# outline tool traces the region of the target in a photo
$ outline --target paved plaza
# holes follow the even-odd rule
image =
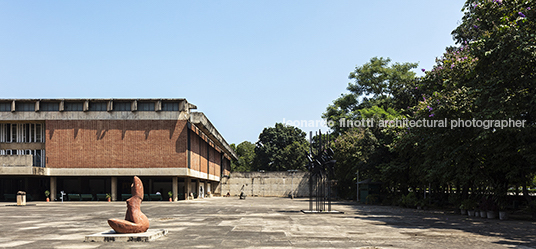
[[[270,198],[249,198],[240,201],[237,197],[221,198],[174,202],[143,202],[142,211],[149,217],[152,229],[168,229],[168,235],[153,242],[84,242],[85,236],[108,230],[107,218],[124,218],[126,207],[125,202],[32,202],[35,206],[16,207],[7,205],[12,203],[1,203],[0,210],[2,217],[0,221],[0,247],[39,248],[115,248],[136,247],[159,248],[536,248],[536,222],[513,220],[502,221],[495,219],[471,218],[442,211],[406,209],[395,207],[360,205],[349,202],[335,202],[332,209],[344,212],[344,214],[305,214],[299,211],[308,208],[308,199]]]

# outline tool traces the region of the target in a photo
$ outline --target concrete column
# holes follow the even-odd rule
[[[56,181],[56,177],[50,177],[50,200],[53,201],[56,199],[57,192],[57,188],[56,187],[57,185]]]
[[[209,191],[208,187],[207,187],[209,183],[205,181],[204,184],[204,188],[203,186],[204,190],[204,197],[208,197],[208,191]]]
[[[117,201],[117,186],[118,182],[117,181],[117,177],[111,177],[111,193],[112,201]]]
[[[190,187],[190,179],[191,178],[187,177],[185,179],[185,200],[189,200],[189,193],[191,192]]]
[[[195,191],[197,194],[197,198],[201,197],[200,196],[200,192],[199,189],[200,191],[199,185],[200,187],[200,180],[198,179],[197,178],[196,183]]]
[[[172,193],[173,193],[172,197],[173,201],[178,201],[178,177],[172,177]]]

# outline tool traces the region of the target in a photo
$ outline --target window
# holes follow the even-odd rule
[[[11,124],[4,124],[3,127],[3,136],[1,141],[4,142],[11,142]]]
[[[35,124],[29,124],[29,138],[28,142],[35,142]]]
[[[0,112],[10,112],[11,110],[11,102],[0,102]]]
[[[65,111],[83,111],[83,102],[65,102],[64,105],[65,105],[64,108]]]
[[[22,137],[20,138],[20,142],[28,142],[29,136],[29,124],[22,124],[21,127],[21,133]]]
[[[17,142],[24,143],[33,143],[37,142],[41,143],[44,136],[43,131],[43,125],[34,123],[15,124],[11,124],[7,123],[8,124],[0,124],[0,142],[5,143]]]
[[[35,124],[35,142],[43,142],[42,139],[42,124]]]
[[[162,103],[162,111],[179,111],[179,103],[177,102],[169,102],[165,101],[163,102]]]
[[[33,102],[15,102],[15,110],[18,111],[35,111],[35,103]]]
[[[59,111],[59,102],[40,102],[40,111]]]
[[[138,102],[138,111],[155,111],[155,103],[153,102]]]
[[[130,102],[120,101],[116,101],[118,102],[114,102],[114,111],[131,111],[131,104]]]
[[[43,167],[45,166],[43,164],[42,166],[41,154],[41,150],[37,150],[33,153],[35,153],[34,156],[33,161],[34,159],[34,166]]]
[[[90,102],[89,105],[89,111],[107,111],[107,103],[105,102]]]
[[[17,142],[17,126],[16,124],[12,124],[11,127],[11,133],[12,137],[11,142]]]

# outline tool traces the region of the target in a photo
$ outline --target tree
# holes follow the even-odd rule
[[[390,64],[391,60],[387,59],[374,57],[367,63],[356,68],[349,76],[354,82],[348,84],[347,90],[351,93],[343,94],[330,105],[322,117],[326,119],[335,121],[337,125],[332,128],[334,135],[338,136],[333,145],[337,161],[336,168],[336,178],[340,182],[339,195],[354,197],[353,186],[346,190],[346,187],[355,185],[356,173],[359,170],[360,179],[371,179],[377,181],[394,182],[402,176],[398,174],[385,174],[385,169],[394,157],[393,146],[396,138],[403,129],[396,127],[380,127],[379,122],[385,120],[404,119],[409,112],[407,107],[415,103],[415,86],[417,82],[413,68],[417,67],[417,63],[396,63]],[[347,121],[366,120],[373,120],[365,124],[361,123],[361,127],[352,127]]]
[[[363,179],[376,177],[377,170],[368,163],[371,155],[380,145],[378,141],[369,129],[359,128],[353,128],[340,135],[333,143],[334,157],[336,164],[334,170],[334,176],[338,183],[337,186],[338,195],[343,198],[355,198],[356,174],[359,169],[360,173]]]
[[[366,177],[383,181],[385,187],[395,193],[404,193],[408,191],[421,191],[429,186],[433,196],[444,203],[450,186],[455,186],[457,197],[468,198],[468,195],[494,195],[496,199],[506,199],[508,187],[524,185],[524,195],[528,197],[526,186],[532,182],[536,173],[536,121],[535,117],[536,105],[536,11],[533,1],[509,0],[469,0],[465,3],[462,23],[452,33],[458,46],[448,47],[443,55],[436,60],[436,65],[422,77],[416,79],[410,70],[417,64],[396,64],[389,66],[390,59],[374,58],[368,63],[356,69],[349,77],[356,81],[348,86],[350,93],[344,94],[329,106],[323,116],[340,124],[339,120],[348,119],[358,120],[366,118],[383,119],[406,118],[413,120],[426,120],[473,121],[471,127],[453,126],[453,122],[444,127],[428,127],[401,129],[397,127],[366,127],[359,129],[348,127],[333,127],[334,133],[339,136],[334,144],[338,163],[340,181],[348,183],[357,169]],[[522,120],[526,127],[494,128],[475,127],[475,120]]]
[[[474,138],[479,141],[478,153],[485,159],[486,177],[496,193],[501,193],[505,196],[508,184],[519,184],[525,186],[529,184],[536,170],[534,162],[536,155],[535,115],[536,107],[536,59],[536,39],[534,35],[536,31],[536,15],[534,1],[513,0],[509,1],[481,1],[469,0],[464,7],[465,13],[462,24],[453,31],[454,38],[458,44],[467,45],[469,53],[477,59],[474,69],[474,78],[465,85],[477,93],[474,99],[474,105],[479,107],[474,114],[482,119],[501,120],[510,119],[524,120],[528,126],[521,128],[495,129],[481,130]]]
[[[308,150],[308,143],[305,138],[306,133],[297,127],[289,126],[277,122],[274,127],[264,128],[255,147],[255,165],[257,170],[277,171],[290,170],[292,169],[305,170],[306,158],[306,154]]]
[[[361,111],[367,108],[379,107],[385,110],[391,109],[397,112],[405,113],[409,103],[413,100],[416,76],[412,69],[417,67],[417,63],[394,63],[390,65],[391,60],[389,58],[375,57],[362,66],[356,67],[354,71],[350,73],[349,78],[355,81],[349,83],[347,89],[350,93],[343,94],[331,104],[323,114],[322,118],[334,121],[337,125],[343,119],[357,120],[363,118]],[[349,128],[336,125],[332,128],[334,134],[339,135]]]
[[[241,143],[237,145],[239,146],[235,146],[235,144],[231,144],[231,146],[236,152],[238,156],[238,160],[232,162],[231,165],[231,171],[234,172],[247,172],[251,171],[255,167],[253,166],[255,155],[255,145],[252,143],[248,141],[244,141]]]

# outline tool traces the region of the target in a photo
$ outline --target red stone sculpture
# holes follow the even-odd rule
[[[132,197],[127,200],[127,210],[125,220],[113,219],[108,219],[108,224],[118,233],[139,233],[146,232],[149,227],[149,221],[147,217],[142,213],[140,208],[143,198],[144,194],[143,185],[140,179],[136,176],[134,176],[134,181],[131,186]]]

